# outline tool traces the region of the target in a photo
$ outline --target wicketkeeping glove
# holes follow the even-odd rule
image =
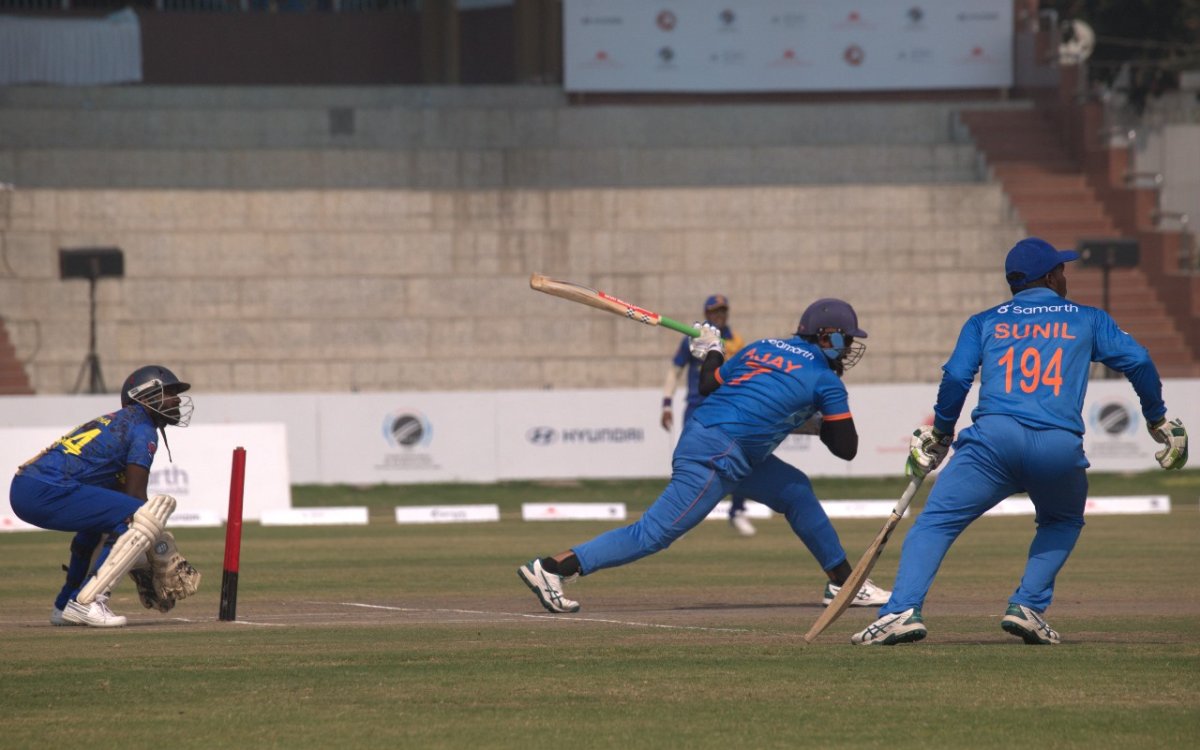
[[[202,575],[179,553],[173,534],[165,530],[146,553],[145,559],[128,572],[137,586],[139,597],[144,607],[165,613],[171,610],[177,601],[197,592]]]
[[[911,440],[909,455],[906,461],[905,472],[907,476],[923,477],[935,470],[945,458],[953,439],[953,434],[944,434],[930,426],[926,425],[914,430]]]
[[[691,339],[690,352],[694,358],[703,361],[709,352],[716,351],[724,354],[724,343],[721,338],[720,329],[706,322],[696,322],[692,325],[700,331],[700,335]]]
[[[1169,470],[1183,468],[1186,464],[1188,457],[1188,439],[1186,430],[1178,418],[1168,422],[1165,417],[1153,424],[1147,423],[1148,431],[1155,441],[1166,446],[1161,450],[1155,453],[1155,457],[1162,468]]]

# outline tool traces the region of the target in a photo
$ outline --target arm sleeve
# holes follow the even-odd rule
[[[943,434],[953,434],[962,409],[982,361],[982,324],[980,316],[972,316],[963,327],[951,357],[943,367],[943,373],[934,410],[935,418],[933,427]]]
[[[856,456],[858,444],[858,437],[852,416],[847,418],[831,421],[823,421],[820,428],[819,437],[833,455],[847,461],[851,460]]]
[[[1162,396],[1162,387],[1159,374],[1146,349],[1130,335],[1121,329],[1107,312],[1096,309],[1092,359],[1124,374],[1139,397],[1143,417],[1149,422],[1156,422],[1165,416],[1166,408]]]
[[[707,396],[719,388],[722,382],[718,372],[725,361],[724,355],[717,351],[710,351],[706,356],[699,373],[699,391],[702,396]]]
[[[841,379],[832,371],[827,371],[819,378],[814,394],[814,405],[822,415],[822,419],[819,434],[821,440],[834,455],[845,460],[852,460],[857,453],[858,437],[848,403],[848,395]]]

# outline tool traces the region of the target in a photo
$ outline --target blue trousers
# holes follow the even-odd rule
[[[1027,428],[1008,416],[984,416],[961,433],[954,445],[955,453],[941,472],[925,506],[904,541],[894,589],[890,601],[879,610],[880,616],[922,606],[942,560],[954,541],[971,522],[1012,494],[1027,491],[1036,509],[1036,527],[1023,577],[1010,600],[1042,613],[1051,604],[1056,576],[1067,560],[1081,532],[1087,493],[1086,461],[1081,437],[1066,430]]]
[[[810,480],[803,472],[773,456],[752,467],[734,441],[718,429],[689,422],[674,452],[672,478],[665,489],[637,522],[602,534],[573,548],[585,575],[607,568],[623,565],[662,550],[705,519],[722,497],[734,491],[752,497],[786,517],[793,530],[824,570],[832,569],[847,559],[835,530],[813,492]]]
[[[10,489],[10,503],[15,514],[24,521],[44,529],[76,532],[70,547],[71,555],[67,569],[66,580],[55,601],[56,608],[61,609],[76,595],[89,575],[103,563],[116,539],[128,529],[127,521],[142,504],[139,499],[117,491],[95,486],[78,484],[67,486],[53,485],[17,474],[13,479]]]
[[[747,497],[743,494],[734,493],[731,497],[731,501],[729,511],[729,516],[731,519],[736,515],[744,512]],[[689,400],[685,410],[683,422],[685,426],[690,419],[692,415],[703,399],[693,402]]]

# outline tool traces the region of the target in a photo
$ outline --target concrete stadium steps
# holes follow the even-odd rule
[[[1081,166],[1071,158],[1051,122],[1041,112],[1031,109],[964,111],[959,116],[984,157],[992,174],[1001,182],[1015,212],[1027,227],[1029,235],[1039,236],[1059,248],[1075,248],[1081,239],[1121,237],[1121,233],[1088,183]],[[1150,351],[1163,376],[1189,377],[1200,373],[1200,361],[1191,350],[1177,324],[1142,271],[1133,269],[1112,272],[1110,280],[1110,311],[1118,323]],[[1074,266],[1068,270],[1068,295],[1085,305],[1102,306],[1101,271]]]
[[[431,86],[163,86],[159,85],[54,87],[33,85],[0,87],[0,108],[89,110],[110,109],[136,110],[141,109],[272,109],[306,107],[388,107],[449,109],[487,107],[544,108],[566,106],[567,99],[560,86]]]
[[[0,317],[0,395],[29,395],[34,393],[24,368],[17,356],[14,348],[9,338],[4,319]]]
[[[1200,377],[1200,363],[1196,362],[1189,348],[1183,344],[1183,335],[1174,319],[1169,315],[1152,284],[1140,269],[1112,269],[1109,279],[1108,310],[1122,329],[1130,332],[1151,354],[1162,375],[1166,377]],[[1104,309],[1103,274],[1099,269],[1081,267],[1076,264],[1068,270],[1068,296],[1078,302]]]
[[[98,100],[81,106],[79,91],[46,89],[31,101],[21,88],[0,89],[0,136],[9,147],[267,148],[502,148],[691,147],[850,144],[933,144],[953,142],[957,136],[954,114],[965,106],[1002,110],[1011,104],[990,102],[830,103],[808,104],[769,103],[596,105],[570,106],[560,99],[544,104],[527,101],[525,87],[512,87],[514,102],[505,102],[496,88],[477,92],[465,86],[456,107],[417,99],[395,103],[379,103],[373,96],[356,103],[348,91],[330,92],[325,102],[319,89],[258,89],[262,99],[254,102],[240,97],[221,107],[204,92],[181,88],[169,90],[169,98],[179,106],[164,106],[152,98],[142,104],[107,105],[108,91],[98,90]],[[49,101],[58,94],[65,98],[57,107]]]
[[[731,297],[734,328],[748,338],[789,334],[803,305],[819,296],[843,296],[854,302],[870,335],[870,353],[854,372],[855,381],[934,380],[965,316],[994,303],[1004,294],[997,267],[1004,251],[1022,235],[998,186],[983,184],[934,185],[455,191],[322,191],[18,190],[13,193],[7,253],[16,276],[0,278],[0,313],[15,321],[39,321],[41,348],[28,370],[39,392],[66,392],[75,381],[86,349],[87,294],[84,285],[58,279],[56,248],[81,243],[118,245],[125,251],[126,277],[98,284],[98,347],[106,372],[123,372],[149,360],[164,361],[209,390],[448,389],[535,387],[659,387],[675,336],[528,290],[529,273],[536,271],[594,286],[684,320],[699,318],[702,296],[718,291]],[[10,331],[20,351],[33,350],[36,330],[17,322]]]
[[[0,175],[22,187],[106,188],[293,189],[297,186],[312,188],[404,188],[449,189],[511,187],[600,187],[604,186],[848,184],[977,182],[976,150],[966,144],[902,145],[885,146],[807,146],[544,149],[540,148],[473,150],[264,149],[260,150],[0,148]]]
[[[973,147],[964,141],[955,116],[963,102],[853,103],[604,104],[571,106],[557,87],[259,88],[139,87],[84,88],[0,87],[0,178],[25,187],[165,187],[211,189],[378,188],[474,189],[500,187],[549,187],[958,182],[982,180]],[[1002,102],[971,102],[983,110],[1020,106]]]

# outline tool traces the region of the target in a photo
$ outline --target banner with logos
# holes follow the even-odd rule
[[[496,427],[497,475],[498,479],[652,477],[669,475],[672,448],[671,435],[660,426],[661,392],[615,389],[611,390],[505,392],[497,394]]]
[[[197,498],[196,510],[212,507],[225,517],[231,449],[239,444],[248,448],[246,502],[288,508],[287,484],[397,484],[439,482],[493,482],[498,480],[668,477],[683,410],[676,410],[676,429],[669,433],[659,426],[661,391],[652,389],[475,392],[409,392],[358,394],[197,394],[192,427],[167,430],[175,462],[168,462],[161,447],[152,476],[153,488],[181,498]],[[855,384],[852,372],[848,384],[851,408],[860,437],[858,456],[850,463],[833,457],[816,436],[790,435],[775,453],[812,476],[896,476],[901,472],[913,428],[930,422],[938,384]],[[1136,394],[1123,378],[1092,380],[1084,403],[1085,449],[1095,471],[1145,471],[1157,467],[1152,455],[1158,447],[1148,436]],[[74,426],[112,409],[112,396],[104,397],[0,397],[0,424],[15,429],[0,429],[0,470],[11,471]],[[1194,429],[1200,424],[1200,379],[1171,379],[1162,383],[1170,414]],[[957,429],[968,427],[978,393],[971,389]]]
[[[168,429],[169,451],[161,440],[150,473],[148,495],[169,494],[177,499],[176,515],[186,519],[192,516],[227,519],[233,448],[244,447],[247,452],[243,505],[243,520],[259,520],[265,511],[290,509],[291,500],[286,427],[281,424],[240,424],[236,425],[193,425],[185,429]],[[52,444],[68,430],[61,427],[0,428],[0,466],[11,472]]]
[[[639,0],[566,0],[564,4],[564,88],[578,92],[697,92],[898,90],[1011,87],[1013,83],[1012,53],[1014,30],[1011,0],[930,0],[902,4],[892,0],[746,0],[734,4],[723,0],[681,0],[652,4]]]
[[[320,426],[320,466],[318,484],[367,483],[491,482],[497,480],[496,405],[501,394],[481,392],[444,393],[426,392],[318,395],[317,421]]]

